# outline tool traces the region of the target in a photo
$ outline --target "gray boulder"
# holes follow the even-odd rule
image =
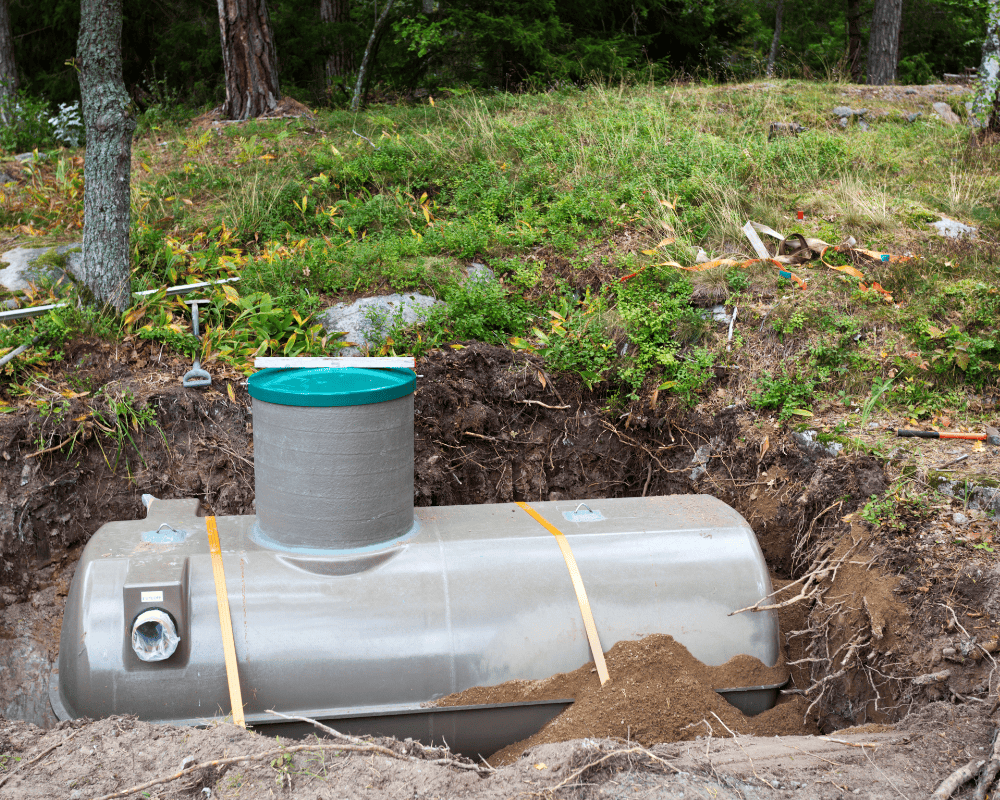
[[[340,351],[343,356],[362,355],[384,338],[395,324],[409,325],[422,321],[434,306],[443,305],[442,301],[417,293],[396,294],[361,298],[350,304],[338,303],[319,316],[319,320],[328,333],[346,332],[345,340],[353,345]]]
[[[61,277],[80,277],[82,273],[82,241],[54,247],[20,247],[6,252],[0,258],[6,265],[0,272],[0,285],[11,291],[24,291],[29,285],[47,277],[57,281]],[[43,256],[54,251],[55,258],[46,258],[42,264],[37,263]]]
[[[946,124],[953,125],[961,123],[961,119],[952,109],[949,104],[942,102],[937,102],[932,105],[933,110]]]

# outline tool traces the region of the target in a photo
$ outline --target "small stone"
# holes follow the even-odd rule
[[[839,121],[839,123],[841,127],[846,129],[848,126],[849,122],[849,118],[845,117],[842,117]]]
[[[880,423],[876,422],[872,422],[867,425],[869,430],[876,430],[880,428]]]
[[[937,102],[932,105],[933,110],[946,124],[953,125],[961,123],[961,119],[952,109],[949,104],[942,102]]]
[[[20,486],[25,486],[30,480],[32,473],[32,469],[30,465],[26,463],[22,469]]]
[[[917,112],[913,112],[906,115],[907,122],[912,123],[922,116],[923,116],[922,112],[918,111]]]
[[[954,513],[952,516],[952,520],[954,524],[959,525],[964,525],[969,522],[969,518],[965,515],[961,513]]]
[[[0,173],[0,185],[4,186],[8,184],[12,184],[17,183],[15,179],[6,173]]]
[[[837,106],[833,108],[832,113],[842,119],[854,116],[856,112],[851,108],[847,106]]]
[[[917,90],[916,90],[912,88],[907,88],[904,93],[908,95],[913,95],[917,94]]]
[[[965,224],[942,216],[942,219],[936,222],[930,223],[932,227],[936,228],[939,235],[951,239],[961,239],[963,238],[972,239],[976,238],[977,228]]]
[[[867,132],[870,128],[867,122],[862,119],[858,119],[858,126],[860,130]]]
[[[82,796],[82,791],[78,789],[74,789],[69,795],[69,800],[79,800]]]
[[[474,262],[468,267],[467,274],[469,280],[473,282],[493,283],[497,280],[494,271],[485,264],[478,262]]]

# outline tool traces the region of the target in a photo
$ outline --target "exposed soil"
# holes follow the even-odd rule
[[[652,635],[639,641],[617,642],[606,655],[610,680],[601,686],[593,661],[570,673],[559,674],[540,681],[513,681],[493,687],[475,688],[440,699],[435,705],[454,706],[573,698],[575,702],[530,739],[510,745],[489,759],[494,765],[512,763],[528,748],[541,744],[584,738],[619,738],[649,746],[662,742],[693,739],[717,728],[761,735],[817,734],[815,726],[804,721],[805,704],[801,697],[792,698],[757,716],[747,717],[717,694],[715,689],[782,684],[789,675],[783,663],[770,668],[751,656],[740,655],[717,667],[705,666],[669,635]]]
[[[291,790],[292,796],[510,796],[562,786],[560,796],[623,796],[639,789],[661,796],[778,797],[800,788],[802,797],[838,797],[857,788],[862,798],[926,794],[952,769],[989,748],[1000,610],[1000,577],[983,535],[956,542],[949,519],[960,506],[943,497],[938,509],[891,529],[873,529],[858,513],[870,496],[885,493],[895,468],[859,453],[834,455],[803,443],[743,406],[682,411],[670,405],[615,410],[574,380],[554,379],[531,357],[477,344],[434,352],[420,362],[415,407],[415,498],[419,506],[708,492],[731,504],[752,524],[772,570],[778,603],[803,595],[779,611],[791,679],[776,710],[748,720],[714,694],[735,672],[754,679],[764,666],[746,661],[707,669],[666,636],[615,646],[608,656],[630,666],[601,690],[589,667],[521,689],[524,697],[562,696],[577,675],[576,704],[543,734],[551,739],[586,739],[567,743],[527,743],[528,754],[486,778],[454,766],[394,760],[384,754],[340,751],[208,768],[151,790],[152,797],[191,797],[210,787],[214,796],[262,797]],[[200,498],[206,511],[219,514],[253,514],[252,419],[243,376],[213,368],[216,384],[207,391],[184,390],[178,379],[190,365],[138,340],[117,345],[85,340],[68,348],[64,371],[35,378],[52,393],[53,403],[0,416],[0,718],[0,797],[93,797],[175,772],[186,755],[202,760],[267,751],[275,742],[224,725],[205,731],[179,730],[123,718],[50,726],[55,722],[44,698],[48,669],[56,655],[63,603],[81,547],[105,520],[142,518],[141,494]],[[156,426],[113,425],[108,397],[153,414]],[[808,736],[766,741],[744,737],[820,730],[864,748]],[[647,743],[662,761],[628,749]],[[881,727],[845,734],[844,727],[873,724]],[[944,678],[912,680],[947,669]],[[696,744],[656,744],[698,738]]]

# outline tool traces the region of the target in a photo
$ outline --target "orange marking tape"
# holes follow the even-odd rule
[[[225,664],[234,722],[241,727],[246,728],[232,625],[219,539],[215,517],[207,516],[206,522],[219,614]]]
[[[555,537],[562,553],[568,569],[581,611],[591,650],[594,657],[595,664],[602,686],[609,680],[609,676],[604,656],[593,615],[582,579],[574,557],[565,535],[546,520],[525,502],[519,502],[516,504],[532,517]]]

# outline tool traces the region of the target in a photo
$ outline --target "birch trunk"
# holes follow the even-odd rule
[[[377,19],[365,50],[360,67],[351,105],[351,112],[357,112],[360,105],[362,92],[371,61],[377,48],[376,45],[383,27],[394,4],[394,0],[388,0],[382,12]]]
[[[984,119],[987,130],[1000,134],[1000,0],[990,0],[986,36],[983,46],[982,60],[978,73],[979,84],[973,107],[974,113]]]
[[[111,305],[118,311],[126,309],[131,302],[130,235],[130,185],[131,143],[136,124],[134,108],[123,84],[121,46],[122,18],[122,0],[82,0],[78,56],[83,115],[86,132],[83,257],[83,281],[98,302]]]
[[[279,86],[276,54],[265,0],[217,0],[222,50],[225,71],[226,93],[223,115],[231,119],[246,119],[260,116],[275,109],[281,97]]]
[[[870,37],[868,61],[868,85],[887,85],[895,82],[898,59],[899,37],[902,19],[902,0],[875,0]]]

